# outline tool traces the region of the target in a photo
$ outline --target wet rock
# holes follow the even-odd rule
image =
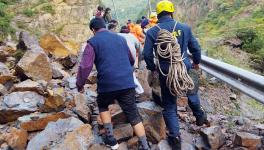
[[[43,149],[62,150],[83,149],[88,149],[91,145],[93,138],[91,127],[90,125],[86,125],[82,122],[79,120],[73,117],[66,119],[61,119],[56,122],[52,122],[48,124],[46,128],[41,132],[38,134],[28,143],[27,150],[36,150]]]
[[[37,131],[45,129],[45,128],[49,122],[55,122],[59,119],[64,119],[70,117],[63,112],[58,112],[60,113],[44,114],[39,113],[35,114],[31,114],[26,116],[20,117],[18,119],[20,128],[24,129],[24,130],[32,132],[33,131]]]
[[[78,57],[75,55],[70,55],[64,58],[63,58],[57,60],[67,69],[71,69],[76,65],[78,61]]]
[[[165,123],[163,119],[162,110],[163,109],[154,103],[154,102],[153,102],[148,101],[144,102],[137,104],[137,106],[139,110],[140,115],[141,115],[148,139],[153,143],[157,143],[166,137],[166,127]]]
[[[19,117],[39,110],[38,105],[40,104],[44,104],[44,97],[34,92],[14,92],[4,97],[3,101],[0,102],[0,124],[6,123],[9,122],[14,121]]]
[[[54,89],[49,90],[51,89],[46,90],[48,91],[48,98],[45,99],[45,103],[43,105],[39,105],[41,112],[57,112],[61,111],[66,107],[65,104],[65,92],[63,88],[52,88]]]
[[[9,133],[6,133],[3,135],[4,139],[6,142],[12,149],[17,150],[24,150],[26,148],[28,135],[27,131],[26,131],[22,129],[11,128]]]
[[[66,77],[66,78],[70,76],[67,72],[63,70],[63,66],[60,64],[56,62],[54,62],[50,65],[52,65],[52,70],[53,76],[52,74],[53,79],[61,79],[65,77]]]
[[[29,79],[27,80],[22,82],[14,85],[13,88],[12,92],[13,90],[14,92],[18,91],[20,92],[27,91],[33,91],[43,95],[45,92],[46,86],[45,88],[46,84],[45,83],[43,84],[42,85],[40,81],[40,83],[38,82],[33,81]]]
[[[49,81],[52,79],[52,68],[50,64],[49,59],[45,53],[41,52],[37,52],[27,51],[24,55],[20,60],[17,65],[16,71],[19,76],[23,78],[27,78],[25,77],[31,78],[36,81],[38,80],[42,80]]]
[[[246,147],[250,149],[257,149],[257,146],[258,148],[261,144],[261,141],[262,137],[249,133],[243,132],[237,132],[235,136],[234,143],[235,145],[240,146]]]
[[[80,117],[81,117],[82,120],[87,123],[88,122],[90,122],[91,114],[91,110],[89,106],[88,105],[86,98],[84,94],[75,94],[74,96],[74,100],[76,107],[74,108],[74,112]]]
[[[40,45],[47,53],[51,53],[54,57],[59,58],[64,58],[70,55],[70,54],[77,55],[78,51],[78,47],[77,49],[75,49],[71,46],[72,47],[68,47],[69,45],[62,42],[56,35],[52,34],[46,34],[40,38]]]
[[[128,139],[132,137],[133,137],[133,129],[131,125],[129,124],[123,124],[125,125],[121,125],[115,126],[114,133],[114,135],[117,140],[121,140]]]
[[[6,65],[0,62],[0,84],[4,84],[8,82],[9,81],[11,81],[15,79],[15,78],[11,73]]]
[[[223,133],[222,132],[221,127],[217,126],[211,126],[213,127],[206,128],[201,130],[201,135],[205,141],[207,145],[208,144],[212,150],[216,150],[220,147],[225,143],[225,137]]]

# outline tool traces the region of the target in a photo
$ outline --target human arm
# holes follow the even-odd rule
[[[82,91],[83,87],[84,86],[87,79],[89,75],[92,70],[95,58],[95,53],[93,48],[88,42],[87,44],[83,53],[83,54],[78,71],[77,76],[77,80],[76,85],[78,89],[78,91]]]
[[[156,70],[156,66],[154,62],[154,55],[153,51],[154,47],[154,42],[155,44],[153,37],[152,39],[150,32],[149,34],[149,30],[146,35],[145,43],[143,53],[145,61],[147,65],[147,69],[151,71],[155,71]]]
[[[199,69],[199,65],[201,60],[201,48],[197,40],[194,36],[190,28],[189,31],[190,38],[188,42],[188,48],[191,54],[192,54],[193,60],[193,65],[194,69]]]

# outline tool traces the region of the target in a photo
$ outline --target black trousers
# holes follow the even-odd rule
[[[102,112],[108,111],[108,106],[114,103],[114,100],[117,100],[126,117],[132,126],[136,125],[142,121],[137,108],[136,104],[135,93],[136,95],[135,90],[134,88],[129,88],[131,89],[128,89],[116,91],[104,93],[99,93],[97,98],[97,102],[99,109],[100,114]]]

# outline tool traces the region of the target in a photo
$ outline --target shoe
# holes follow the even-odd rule
[[[111,150],[117,150],[119,148],[119,144],[118,144],[116,139],[112,136],[107,136],[104,138],[104,142],[106,146],[111,148]]]
[[[181,140],[180,136],[176,137],[168,137],[168,142],[172,150],[181,150]]]
[[[204,124],[208,124],[207,115],[204,109],[201,107],[201,109],[203,112],[203,116],[201,117],[196,117],[196,125],[199,126],[203,126]]]

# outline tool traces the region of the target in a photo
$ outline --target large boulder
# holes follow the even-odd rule
[[[242,132],[237,132],[235,136],[234,143],[235,145],[240,146],[246,147],[250,149],[250,150],[254,150],[261,146],[261,139],[264,138],[250,133]]]
[[[91,127],[90,125],[85,125],[84,123],[77,119],[73,117],[66,119],[61,119],[56,122],[53,122],[49,123],[45,130],[36,135],[32,140],[28,143],[27,150],[37,150],[41,149],[60,150],[68,150],[77,149],[81,150],[88,149],[91,145],[93,141],[93,137]]]
[[[39,110],[38,105],[40,104],[44,104],[44,97],[34,92],[28,92],[15,92],[5,96],[3,100],[1,101],[0,102],[0,124],[6,123],[9,122],[14,121],[19,117]]]
[[[49,122],[55,121],[55,122],[59,119],[64,119],[70,117],[63,112],[58,112],[60,113],[52,113],[48,114],[46,113],[42,114],[40,113],[35,113],[28,115],[20,117],[18,119],[19,124],[20,128],[24,129],[24,130],[32,132],[33,131],[39,131],[45,129]]]
[[[52,75],[53,79],[61,79],[65,77],[66,78],[71,76],[67,73],[67,72],[63,70],[63,66],[60,64],[56,62],[54,62],[50,65],[52,65],[52,69],[53,77]]]
[[[17,48],[23,50],[38,51],[42,51],[42,49],[39,45],[37,38],[29,33],[29,32],[22,31],[21,33],[20,31],[19,40],[19,45],[18,43]]]
[[[19,62],[18,62],[16,70],[18,75],[25,77],[31,78],[36,81],[37,80],[41,80],[50,81],[52,78],[52,68],[50,64],[49,59],[45,53],[43,52],[39,52],[27,51]]]
[[[211,126],[213,127],[209,127],[201,130],[201,135],[206,143],[207,144],[209,145],[212,150],[216,150],[222,146],[223,144],[224,146],[225,140],[225,136],[222,131],[221,128],[222,127],[216,126]]]
[[[42,82],[36,82],[29,79],[27,80],[22,82],[14,85],[13,87],[13,91],[17,91],[21,92],[26,91],[32,91],[36,92],[40,94],[44,94],[45,92],[45,91],[47,84]]]
[[[73,42],[69,42],[66,44],[61,41],[56,35],[52,34],[45,34],[47,35],[43,35],[40,39],[40,45],[46,52],[51,53],[54,57],[59,58],[63,58],[69,56],[70,54],[77,55],[79,47],[75,46]]]

